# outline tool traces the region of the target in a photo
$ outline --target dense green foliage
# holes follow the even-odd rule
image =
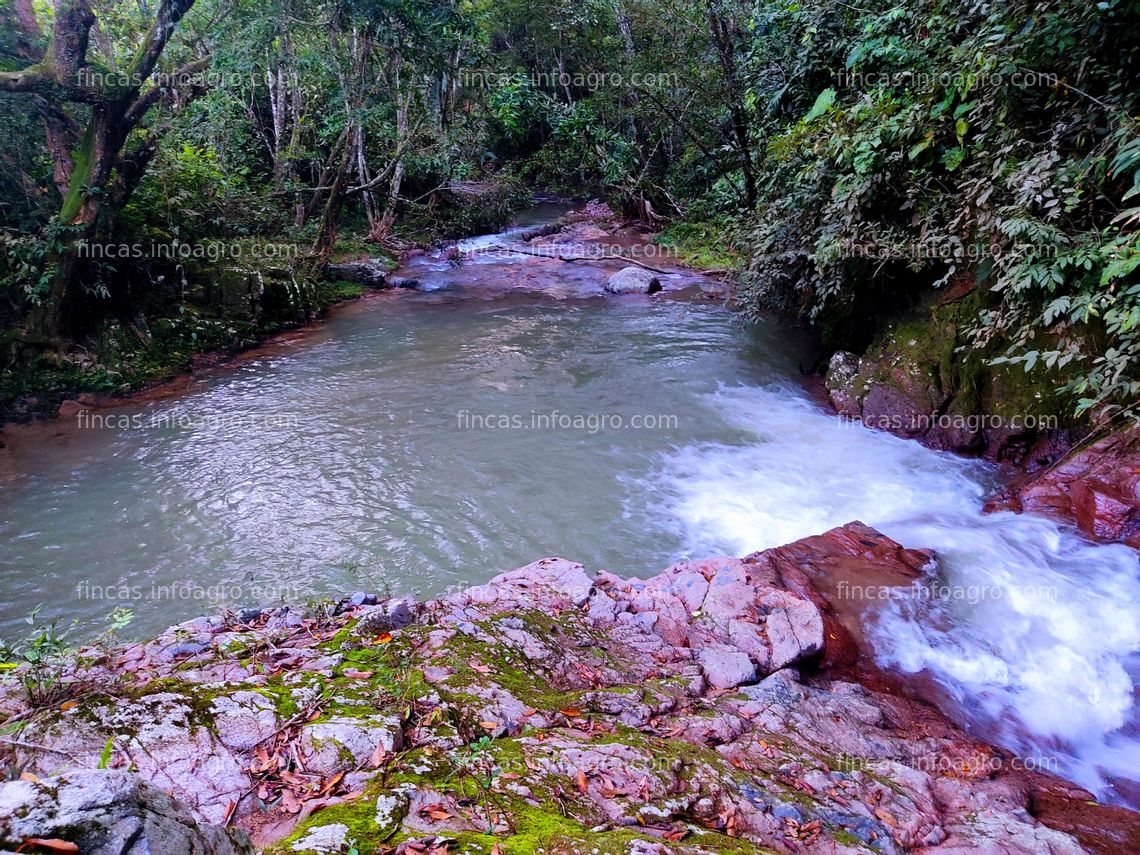
[[[782,65],[796,84],[756,88],[756,100],[770,105],[791,98],[797,121],[769,120],[756,143],[764,149],[764,197],[745,235],[751,258],[745,278],[746,299],[795,311],[849,333],[930,287],[975,285],[987,293],[970,333],[971,346],[1004,351],[998,360],[1022,362],[1026,369],[1080,366],[1067,391],[1078,394],[1081,410],[1103,402],[1130,403],[1140,398],[1140,286],[1134,273],[1140,258],[1137,197],[1140,192],[1140,137],[1136,3],[1087,4],[1057,0],[1037,4],[913,2],[902,8],[883,1],[835,12],[813,4],[786,5],[765,22],[771,36],[752,59],[760,66]]]
[[[276,242],[306,249],[294,262],[311,269],[335,252],[398,250],[402,237],[421,240],[494,228],[527,188],[606,197],[616,208],[667,231],[661,240],[702,266],[740,265],[740,304],[750,312],[773,308],[810,319],[834,346],[864,347],[887,320],[923,303],[969,295],[978,310],[964,345],[1052,376],[1079,409],[1127,406],[1140,397],[1140,131],[1137,127],[1140,13],[1136,0],[1007,2],[745,0],[199,0],[189,5],[149,79],[123,84],[156,97],[123,139],[122,157],[101,187],[62,181],[49,129],[61,108],[47,96],[0,85],[0,325],[35,327],[35,309],[58,287],[70,251],[88,236],[140,244],[237,245]],[[145,320],[186,318],[232,327],[224,306],[203,304],[196,278],[220,277],[219,266],[144,257],[84,264],[74,272],[78,322],[63,332],[83,342],[111,323],[149,335]],[[66,8],[89,8],[98,21],[85,57],[89,68],[106,74],[128,67],[156,11],[144,4],[99,0],[67,0]],[[27,69],[50,43],[54,18],[48,4],[0,0],[0,70]],[[79,128],[92,117],[92,103],[81,99],[61,105]],[[104,199],[87,224],[74,214],[79,200]],[[35,9],[39,33],[28,33],[27,10]],[[144,169],[122,181],[139,153]],[[84,156],[78,141],[73,151],[77,174]]]

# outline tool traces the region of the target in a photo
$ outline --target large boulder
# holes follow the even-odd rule
[[[110,740],[113,761],[126,761],[142,780],[162,788],[193,809],[204,822],[221,823],[236,802],[249,810],[250,802],[241,800],[252,784],[245,761],[222,741],[222,737],[236,744],[249,744],[270,728],[273,712],[249,705],[247,693],[240,693],[236,701],[224,707],[215,701],[212,710],[225,720],[219,736],[208,716],[201,715],[189,695],[158,692],[134,699],[118,698],[91,700],[35,718],[24,729],[21,739],[29,745],[51,745],[52,752],[28,751],[21,759],[28,770],[40,776],[63,775],[75,768],[98,768]],[[254,719],[245,725],[237,721],[243,710]]]
[[[86,770],[40,780],[19,780],[0,784],[0,850],[23,851],[29,839],[64,841],[75,844],[83,855],[158,855],[164,853],[183,855],[252,855],[253,850],[243,832],[197,822],[191,812],[160,790],[141,781],[137,775],[121,770]]]
[[[357,283],[369,288],[380,288],[391,287],[387,279],[388,269],[387,263],[384,259],[374,258],[365,258],[356,260],[328,264],[325,268],[325,278],[332,280],[339,280]]]
[[[660,281],[652,272],[636,267],[626,267],[611,276],[604,287],[606,291],[616,294],[629,294],[633,293],[650,294],[663,290]]]
[[[1140,429],[1131,428],[1112,433],[1086,445],[1078,446],[1055,464],[1023,479],[1008,491],[987,502],[987,511],[1007,510],[1043,513],[1073,522],[1088,538],[1103,542],[1124,542],[1140,550]]]

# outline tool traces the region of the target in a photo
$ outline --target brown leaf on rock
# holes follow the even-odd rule
[[[320,788],[317,795],[322,795],[331,792],[340,782],[344,776],[344,772],[338,772],[326,780]]]
[[[289,813],[299,813],[302,808],[302,803],[291,790],[285,789],[282,793],[281,807]]]
[[[369,759],[369,763],[372,768],[378,768],[384,764],[387,754],[382,744],[375,747]]]
[[[33,838],[26,838],[21,845],[21,848],[25,846],[31,846],[57,853],[80,853],[78,845],[70,841],[57,838]]]
[[[581,793],[586,793],[588,789],[588,781],[585,772],[579,769],[575,776],[575,782],[578,789]]]
[[[888,812],[882,808],[875,808],[874,811],[875,816],[893,828],[898,828],[898,821]]]
[[[435,803],[423,806],[420,811],[420,815],[429,817],[433,820],[439,822],[452,818],[454,814],[448,810],[442,803]]]

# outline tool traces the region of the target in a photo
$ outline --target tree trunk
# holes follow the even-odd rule
[[[412,96],[411,91],[403,91],[400,75],[403,63],[397,56],[394,69],[390,79],[393,97],[397,106],[396,115],[396,146],[395,161],[390,182],[386,208],[382,219],[372,238],[378,242],[387,238],[395,222],[405,169],[404,154],[409,138],[409,118]]]
[[[349,139],[346,142],[324,209],[321,222],[312,248],[316,256],[316,266],[319,271],[327,262],[335,245],[339,224],[339,220],[347,187],[353,150],[353,140]]]
[[[734,141],[740,158],[744,181],[745,199],[749,209],[755,208],[757,197],[756,182],[750,147],[748,118],[744,108],[739,88],[732,28],[729,22],[719,12],[716,7],[717,0],[709,0],[707,17],[712,40],[719,57],[731,119]]]

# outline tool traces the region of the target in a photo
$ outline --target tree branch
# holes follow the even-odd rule
[[[125,113],[124,120],[130,127],[134,127],[143,117],[147,111],[165,95],[174,93],[182,86],[193,82],[191,78],[208,67],[211,60],[207,57],[186,64],[176,69],[168,75],[164,75],[165,84],[157,84],[139,95]],[[199,87],[204,91],[204,87]]]
[[[131,70],[134,79],[144,80],[150,77],[177,24],[193,5],[196,0],[162,0],[154,22],[147,34],[144,44],[137,56]]]
[[[0,92],[23,93],[37,93],[45,95],[49,95],[56,91],[57,87],[54,79],[42,65],[34,65],[18,71],[0,72]]]

